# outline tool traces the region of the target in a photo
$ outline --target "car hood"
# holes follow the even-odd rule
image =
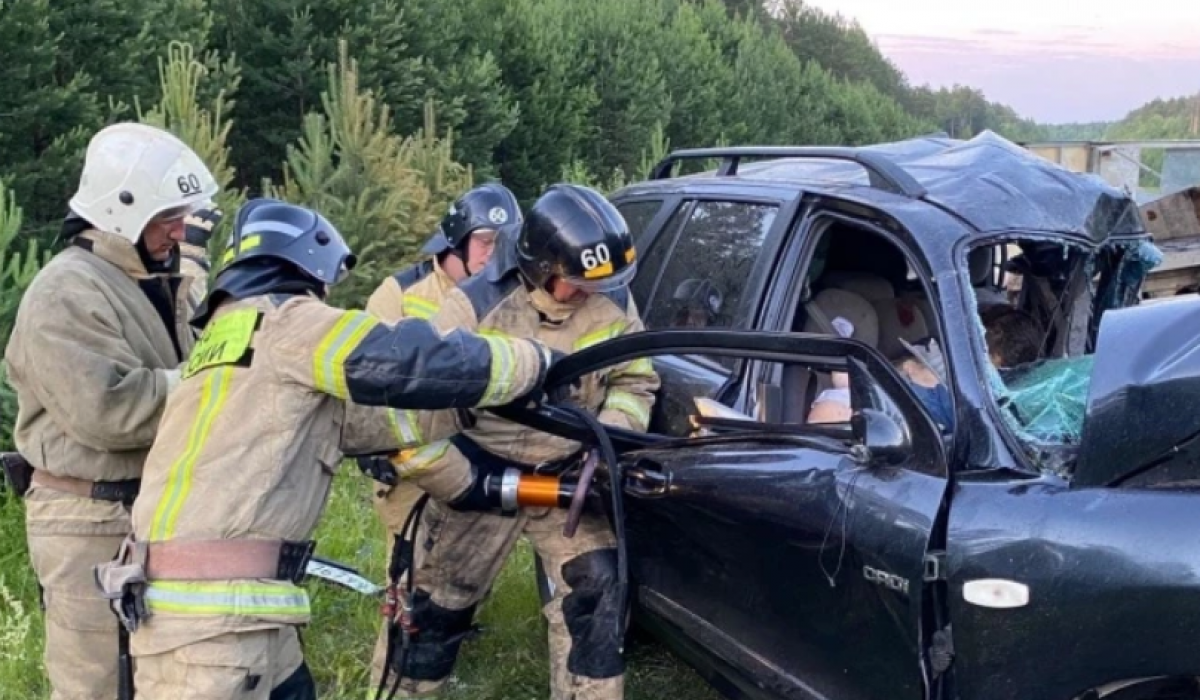
[[[1191,297],[1106,312],[1099,332],[1073,484],[1077,486],[1134,486],[1200,485],[1200,410],[1196,410],[1200,389],[1200,300]]]

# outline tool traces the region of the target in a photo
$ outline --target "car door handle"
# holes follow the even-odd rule
[[[625,492],[638,498],[649,498],[660,497],[666,494],[670,484],[669,474],[649,467],[640,461],[623,470]]]

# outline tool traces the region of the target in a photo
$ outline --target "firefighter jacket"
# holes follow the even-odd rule
[[[408,319],[390,327],[364,312],[340,310],[308,295],[260,295],[222,305],[207,325],[170,400],[155,445],[151,450],[132,515],[135,539],[147,544],[176,540],[308,540],[315,529],[343,454],[387,453],[410,445],[394,424],[392,412],[374,406],[421,410],[429,418],[420,431],[436,438],[457,432],[452,408],[501,405],[529,392],[544,378],[550,354],[538,343],[457,333],[439,335],[426,321]],[[310,605],[303,589],[287,581],[269,579],[181,580],[150,580],[144,595],[151,617],[131,638],[135,655],[155,654],[223,633],[306,623]]]
[[[92,481],[114,481],[138,478],[155,435],[168,393],[178,378],[178,367],[193,346],[193,329],[186,324],[191,314],[187,302],[190,278],[179,274],[148,274],[133,245],[117,236],[88,229],[78,235],[37,274],[22,299],[4,357],[9,381],[16,390],[19,407],[13,435],[18,449],[34,467],[56,475]]]
[[[457,285],[434,258],[420,262],[385,279],[368,300],[366,310],[387,323],[394,323],[406,318],[418,318],[427,320],[436,314],[445,295]],[[397,411],[394,416],[398,428],[411,429],[409,440],[417,445],[425,441],[417,428],[420,419],[411,412]],[[376,493],[382,495],[391,491],[391,487],[376,481]],[[401,521],[407,513],[397,513]],[[393,459],[405,459],[401,455]]]
[[[436,259],[430,259],[412,266],[385,279],[368,300],[366,310],[388,323],[393,323],[405,318],[431,319],[438,312],[442,300],[456,285],[454,281],[441,267]]]
[[[581,305],[558,303],[545,291],[528,289],[518,272],[498,261],[449,292],[433,322],[439,329],[463,328],[490,337],[532,337],[559,351],[571,353],[624,334],[641,331],[644,327],[632,298],[625,289],[611,294],[592,294]],[[571,400],[596,415],[604,424],[637,430],[646,430],[659,380],[648,358],[618,364],[584,377]],[[475,411],[473,426],[464,428],[462,435],[491,453],[505,459],[531,466],[568,457],[580,447],[577,443],[512,423],[485,411]],[[469,483],[465,460],[457,448],[444,439],[413,452],[397,469],[403,478],[412,479],[438,498],[452,498]]]
[[[207,293],[210,266],[206,248],[186,243],[180,243],[180,272],[191,278],[191,282],[188,295],[190,310],[192,314],[200,307]]]

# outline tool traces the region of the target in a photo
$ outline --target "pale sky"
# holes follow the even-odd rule
[[[806,4],[856,19],[882,50],[907,76],[913,85],[952,86],[955,82],[982,89],[989,99],[1008,104],[1023,115],[1044,122],[1114,120],[1155,97],[1175,97],[1200,93],[1200,0],[805,0]]]

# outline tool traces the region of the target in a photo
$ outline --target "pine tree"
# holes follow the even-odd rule
[[[594,188],[606,195],[610,195],[629,184],[644,179],[656,164],[668,155],[670,146],[661,123],[655,125],[650,135],[648,147],[642,150],[638,164],[629,175],[620,168],[615,168],[607,178],[597,177],[582,159],[572,159],[561,171],[559,181],[586,185]]]
[[[107,103],[110,97],[119,108],[114,116],[129,118],[124,109],[139,95],[143,100],[157,98],[158,84],[153,69],[156,58],[169,41],[180,41],[204,48],[212,20],[205,0],[53,0],[48,17],[52,31],[62,36],[57,57],[59,68],[69,74],[84,73],[91,77],[93,90]]]
[[[302,134],[302,116],[320,106],[326,65],[337,60],[339,39],[354,47],[360,84],[390,106],[391,127],[398,133],[411,133],[423,128],[425,102],[432,101],[441,125],[459,135],[454,142],[455,159],[492,173],[493,151],[516,125],[519,113],[511,90],[503,84],[496,59],[477,38],[478,21],[470,8],[477,0],[330,0],[315,4],[302,0],[243,1],[239,0],[209,0],[214,15],[213,44],[227,55],[236,54],[241,60],[243,80],[232,139],[235,162],[245,184],[278,175],[279,155]]]
[[[679,3],[657,45],[665,77],[666,89],[670,92],[672,103],[670,118],[664,125],[666,136],[681,147],[699,147],[711,145],[720,134],[738,128],[726,104],[737,89],[731,63],[723,53],[721,44],[707,27],[728,25],[721,2],[712,1],[698,4]]]
[[[663,65],[670,57],[660,58],[656,46],[660,34],[668,25],[670,0],[595,0],[575,13],[573,20],[587,39],[584,57],[598,101],[587,126],[585,152],[588,164],[598,172],[633,172],[657,124],[670,119],[673,106],[671,94],[668,90]]]
[[[357,62],[349,58],[346,42],[340,42],[338,62],[327,68],[327,88],[321,95],[323,111],[306,115],[298,144],[289,147],[282,185],[264,181],[265,194],[318,209],[335,225],[361,261],[353,276],[335,289],[334,302],[359,306],[384,277],[412,260],[425,238],[430,235],[450,201],[472,185],[472,171],[452,159],[453,146],[450,138],[437,136],[431,106],[426,105],[426,127],[405,138],[393,132],[391,110],[371,92],[360,87]]]
[[[424,100],[432,102],[442,127],[455,131],[454,154],[459,163],[470,164],[479,177],[493,177],[497,172],[494,163],[494,149],[518,124],[520,112],[512,89],[504,83],[498,56],[507,48],[494,42],[492,27],[478,0],[397,0],[405,25],[405,55],[419,57],[421,61],[411,70],[420,78]],[[407,133],[423,126],[424,118],[421,101],[388,99],[396,107],[395,126],[398,132]],[[364,63],[364,85],[374,85]],[[355,53],[362,60],[361,51]]]
[[[24,214],[9,190],[0,181],[0,336],[6,344],[13,327],[21,297],[33,278],[49,258],[36,239],[19,239]],[[17,410],[16,396],[6,381],[4,364],[0,363],[0,450],[13,450],[12,430]]]
[[[28,225],[24,233],[48,242],[54,239],[66,210],[66,202],[74,190],[82,164],[82,152],[91,133],[103,124],[104,114],[101,102],[94,93],[92,81],[86,74],[66,69],[60,61],[64,37],[51,28],[51,8],[49,0],[0,0],[0,46],[4,47],[4,60],[0,61],[0,159],[6,170],[8,183],[24,206]]]
[[[486,40],[504,49],[494,51],[503,71],[504,80],[513,90],[521,110],[520,123],[496,150],[496,159],[502,179],[524,202],[531,202],[538,194],[542,186],[559,175],[571,160],[584,154],[591,143],[590,122],[599,102],[585,50],[588,38],[573,18],[583,5],[579,3],[535,0],[482,0],[478,10],[483,16],[496,18]]]

